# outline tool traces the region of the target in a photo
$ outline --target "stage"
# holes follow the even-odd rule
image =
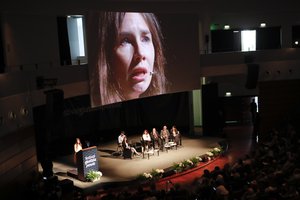
[[[219,146],[218,142],[222,140],[222,138],[214,137],[202,137],[192,138],[184,136],[182,138],[182,145],[177,148],[173,148],[167,151],[160,151],[158,156],[156,151],[154,155],[150,155],[149,160],[147,155],[138,157],[137,155],[131,159],[125,159],[116,153],[117,145],[115,141],[97,145],[99,160],[99,171],[101,171],[103,175],[100,180],[92,183],[90,182],[83,182],[72,176],[68,172],[76,170],[76,167],[73,161],[73,154],[57,158],[53,162],[53,171],[59,180],[67,179],[72,180],[75,187],[85,193],[90,193],[97,190],[103,190],[105,189],[123,185],[129,186],[136,179],[137,175],[145,172],[149,172],[153,169],[166,169],[172,166],[173,164],[193,157],[202,155],[213,148]],[[135,137],[131,137],[130,140],[133,144],[139,141],[140,136]],[[41,167],[38,168],[42,171]]]

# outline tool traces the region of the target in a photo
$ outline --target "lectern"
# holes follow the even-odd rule
[[[96,146],[94,146],[87,148],[83,149],[76,154],[77,165],[78,179],[82,181],[86,181],[86,178],[85,178],[89,171],[98,171],[99,169],[98,159],[97,148]]]

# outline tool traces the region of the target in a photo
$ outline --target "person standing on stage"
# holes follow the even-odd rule
[[[76,156],[77,152],[78,152],[83,149],[82,146],[82,144],[79,138],[76,138],[76,141],[74,145],[74,162],[76,165]]]

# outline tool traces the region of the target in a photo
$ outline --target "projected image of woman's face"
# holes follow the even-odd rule
[[[91,103],[93,107],[142,98],[189,90],[197,88],[199,84],[200,69],[198,47],[198,26],[199,20],[197,15],[157,14],[146,12],[121,12],[99,11],[89,11],[87,17],[87,35],[90,85]]]
[[[125,99],[137,98],[146,91],[151,82],[155,55],[154,47],[152,39],[152,35],[146,22],[140,13],[126,13],[118,31],[117,36],[116,43],[114,48],[113,57],[113,67],[116,80],[118,83],[122,93],[124,94]]]

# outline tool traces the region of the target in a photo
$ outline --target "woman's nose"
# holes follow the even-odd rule
[[[145,54],[143,48],[141,44],[137,43],[135,46],[135,58],[137,61],[141,61],[146,59]]]

